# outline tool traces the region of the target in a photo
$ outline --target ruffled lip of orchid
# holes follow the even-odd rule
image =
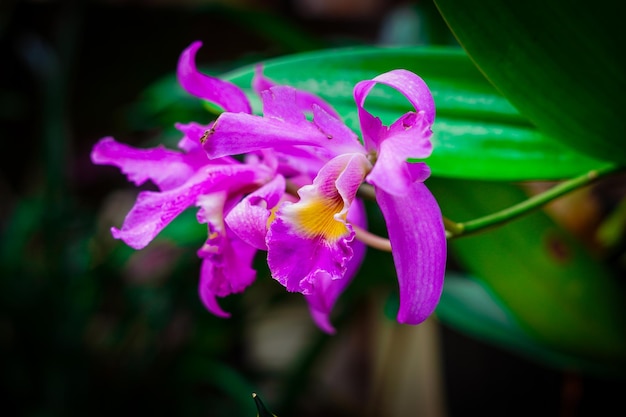
[[[338,239],[332,244],[328,244],[318,238],[307,238],[294,233],[292,227],[279,217],[280,212],[272,223],[266,237],[268,248],[268,264],[273,277],[291,292],[299,292],[305,295],[312,294],[316,289],[316,276],[320,273],[328,274],[331,279],[340,279],[345,275],[347,261],[352,258],[353,252],[350,243],[354,238],[354,233],[348,225],[346,236]]]
[[[346,220],[346,216],[356,196],[357,191],[370,165],[365,156],[361,154],[345,154],[332,159],[322,168],[312,184],[302,187],[298,192],[300,199],[297,203],[283,203],[269,229],[266,239],[268,250],[268,263],[273,277],[286,287],[288,291],[296,291],[307,295],[314,294],[321,284],[318,277],[328,280],[344,279],[348,261],[354,256],[351,244],[354,238],[354,232]]]
[[[330,320],[330,314],[338,298],[356,275],[363,262],[366,251],[366,244],[355,239],[351,243],[351,247],[353,251],[353,255],[347,264],[346,271],[342,279],[326,280],[321,284],[313,294],[305,296],[313,320],[320,329],[329,334],[335,334],[335,329]],[[347,218],[348,222],[364,229],[367,229],[367,218],[364,203],[360,200],[356,199],[353,203],[348,213]],[[330,278],[327,275],[321,275],[320,279]]]
[[[238,112],[251,113],[251,106],[244,92],[235,85],[229,82],[202,73],[197,70],[195,59],[197,52],[203,44],[198,41],[194,42],[182,52],[178,62],[177,71],[178,80],[181,86],[189,93],[195,96],[209,101],[218,105],[228,112]]]

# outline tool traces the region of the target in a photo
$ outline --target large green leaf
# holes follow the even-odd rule
[[[540,0],[520,1],[486,0],[434,0],[439,10],[458,40],[488,79],[525,115],[544,132],[591,155],[626,164],[626,148],[623,144],[626,123],[621,113],[626,103],[624,92],[626,85],[621,43],[623,28],[621,15],[605,2],[544,1]]]
[[[352,91],[357,82],[396,68],[404,68],[419,74],[432,90],[437,105],[437,117],[434,127],[434,152],[428,161],[434,175],[464,178],[510,180],[565,178],[599,166],[601,162],[574,151],[538,131],[505,99],[490,84],[461,49],[456,47],[392,48],[358,47],[327,50],[300,54],[269,60],[263,63],[264,73],[278,83],[291,85],[318,94],[328,100],[338,111],[349,126],[358,132],[359,128]],[[407,100],[391,89],[375,88],[365,104],[368,110],[386,122],[391,122],[409,109]],[[246,91],[253,104],[254,112],[260,112],[260,102],[250,89],[254,68],[250,66],[223,75]]]
[[[497,346],[546,365],[559,369],[575,369],[604,374],[614,374],[619,371],[612,366],[597,363],[557,351],[533,338],[521,327],[515,318],[507,308],[484,282],[449,272],[445,279],[444,290],[436,310],[436,317],[446,325],[472,337]]]
[[[450,242],[451,253],[469,273],[484,282],[515,317],[526,332],[538,341],[559,352],[599,363],[614,363],[624,371],[626,367],[626,313],[624,307],[625,295],[616,278],[606,266],[592,257],[579,243],[560,228],[544,213],[539,211],[486,233],[455,239]],[[445,215],[460,221],[478,217],[523,200],[527,197],[519,188],[505,183],[433,179],[427,182],[437,197]]]

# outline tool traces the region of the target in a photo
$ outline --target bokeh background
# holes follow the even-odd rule
[[[91,165],[89,153],[96,140],[107,135],[137,147],[176,142],[173,122],[208,121],[203,105],[181,91],[171,97],[175,66],[180,52],[196,39],[204,42],[197,61],[205,71],[216,75],[264,59],[326,48],[359,45],[435,45],[458,47],[432,1],[333,0],[183,0],[21,1],[3,0],[0,6],[0,222],[0,415],[34,417],[135,415],[168,416],[255,416],[251,394],[256,391],[278,416],[596,416],[603,410],[624,409],[620,395],[626,386],[622,377],[575,370],[470,335],[433,317],[417,328],[393,323],[393,266],[389,255],[371,250],[360,274],[340,301],[334,318],[339,334],[329,337],[313,327],[302,297],[287,293],[269,277],[261,255],[257,261],[259,279],[245,294],[228,297],[223,304],[233,317],[227,320],[215,318],[203,308],[196,291],[200,263],[195,254],[205,233],[190,211],[146,249],[136,252],[110,237],[109,227],[120,225],[137,192],[115,168]],[[623,178],[604,183],[575,201],[578,217],[593,217],[623,196]],[[618,280],[625,268],[618,255],[608,258]],[[463,267],[451,256],[448,269],[462,273]],[[575,225],[597,225],[598,221],[577,221]],[[571,215],[555,206],[552,215]],[[589,230],[573,229],[582,240]]]

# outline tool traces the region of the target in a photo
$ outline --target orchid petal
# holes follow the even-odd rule
[[[265,239],[268,221],[271,216],[271,210],[277,205],[284,194],[285,190],[285,182],[284,177],[278,175],[271,181],[259,189],[253,192],[247,196],[229,212],[225,219],[226,223],[238,237],[251,246],[261,250],[267,250]]]
[[[376,187],[376,198],[386,222],[400,289],[400,306],[397,319],[400,323],[419,324],[432,314],[439,300],[443,287],[446,259],[446,241],[441,212],[434,197],[423,183],[416,182],[401,196],[392,195]]]
[[[207,223],[208,237],[204,245],[198,251],[198,256],[203,259],[199,285],[199,293],[201,299],[208,310],[219,317],[227,317],[231,315],[220,308],[216,297],[224,297],[231,294],[241,292],[255,280],[256,273],[251,266],[255,255],[256,249],[242,241],[225,225],[224,214],[228,204],[228,193],[224,191],[219,191],[208,195],[202,195],[198,197],[197,204],[200,208],[198,212],[198,220],[202,223]]]
[[[354,254],[350,244],[354,238],[354,231],[346,222],[347,213],[365,174],[371,165],[363,154],[345,154],[332,159],[321,170],[311,185],[305,186],[298,191],[301,200],[296,203],[283,202],[277,213],[275,220],[271,223],[266,239],[268,247],[268,263],[273,277],[286,287],[288,291],[297,291],[307,295],[317,291],[318,280],[322,282],[344,278],[348,262]]]
[[[199,284],[199,295],[205,306],[209,311],[219,317],[227,318],[231,315],[224,311],[219,305],[216,298],[242,292],[253,283],[256,277],[256,272],[252,267],[252,263],[257,250],[239,239],[226,228],[223,235],[209,237],[203,248],[198,251],[198,255],[203,259]]]
[[[310,183],[317,174],[321,168],[333,155],[327,153],[321,148],[309,146],[293,146],[286,152],[274,152],[278,161],[277,171],[286,177],[306,175],[309,179],[306,183]]]
[[[304,113],[296,104],[296,90],[289,86],[277,86],[261,92],[261,96],[263,104],[263,113],[264,117],[277,119],[294,125],[306,123],[306,118]]]
[[[432,149],[430,138],[432,134],[431,128],[435,115],[434,101],[428,88],[421,78],[410,72],[403,70],[395,70],[376,77],[372,80],[362,81],[355,86],[354,95],[358,110],[364,142],[368,151],[375,151],[377,158],[376,164],[367,179],[368,182],[383,189],[387,192],[399,196],[405,193],[414,181],[423,181],[429,176],[429,171],[422,165],[416,165],[406,160],[409,158],[422,159],[430,156]],[[381,83],[396,89],[406,96],[417,112],[407,112],[389,127],[382,126],[382,122],[364,109],[364,104],[366,97],[376,83]]]
[[[313,122],[319,130],[323,132],[328,140],[323,146],[328,146],[334,149],[339,153],[365,152],[356,134],[338,118],[330,114],[321,107],[313,104]]]
[[[166,226],[185,209],[194,204],[200,195],[227,189],[236,189],[248,184],[259,180],[260,172],[253,167],[245,165],[216,165],[202,167],[186,182],[179,187],[161,192],[146,191],[139,193],[134,206],[128,214],[121,229],[112,228],[111,231],[114,238],[123,240],[127,244],[136,249],[140,249],[144,247]]]
[[[322,108],[329,114],[338,119],[340,118],[339,114],[336,111],[330,104],[320,97],[307,91],[296,89],[296,105],[299,110],[304,111],[312,111],[314,106],[318,106]],[[259,64],[255,68],[255,72],[252,83],[253,90],[254,90],[260,98],[263,92],[278,85],[275,82],[263,75],[263,66]]]
[[[105,137],[96,144],[91,153],[92,163],[117,166],[135,185],[140,185],[150,180],[162,190],[168,190],[179,186],[189,179],[198,169],[208,161],[207,157],[196,154],[187,154],[167,149],[161,145],[155,148],[145,149],[136,148],[120,143],[109,137]]]
[[[293,145],[314,145],[328,139],[313,126],[306,123],[296,124],[286,123],[278,119],[272,119],[240,113],[223,113],[217,120],[204,145],[205,150],[210,159],[230,155],[242,154],[268,148],[288,148]]]
[[[188,92],[193,95],[200,98],[205,99],[222,107],[225,111],[251,113],[251,106],[243,91],[233,84],[215,77],[209,76],[198,71],[196,66],[195,59],[198,49],[202,46],[202,42],[196,41],[183,51],[178,61],[177,74],[180,85]]]
[[[224,216],[225,206],[228,196],[228,192],[224,189],[220,190],[216,190],[208,194],[202,194],[198,196],[195,203],[198,208],[196,216],[198,223],[203,224],[207,224],[209,228],[209,235],[216,233],[222,236],[225,232],[225,227]]]
[[[179,148],[188,152],[196,151],[203,149],[200,140],[204,133],[211,128],[213,123],[206,125],[201,125],[195,122],[191,122],[187,124],[181,123],[175,123],[175,128],[183,133],[183,137],[178,143]]]
[[[341,279],[345,273],[347,261],[354,255],[349,243],[354,239],[354,233],[350,226],[346,227],[345,235],[331,242],[321,239],[313,239],[294,234],[291,225],[281,218],[278,218],[272,222],[267,236],[268,252],[268,263],[273,277],[277,280],[291,292],[300,292],[305,295],[313,294],[317,289],[317,281],[320,276],[328,275],[327,279]]]
[[[277,85],[275,82],[268,78],[263,74],[263,64],[259,64],[255,66],[255,70],[252,82],[252,87],[256,94],[260,97],[262,97],[262,92],[271,88]]]
[[[372,170],[366,179],[368,183],[381,188],[390,194],[399,195],[403,195],[413,182],[419,181],[423,183],[430,175],[430,169],[424,162],[410,162],[406,160],[406,147],[405,145],[408,141],[400,137],[394,137],[381,142],[378,157]]]
[[[206,131],[210,130],[213,124],[205,125],[201,125],[195,122],[191,122],[187,124],[181,123],[175,123],[175,128],[184,134],[182,139],[178,142],[177,146],[181,149],[187,152],[191,152],[202,151],[202,145],[200,140]]]
[[[396,133],[401,133],[401,129],[396,129],[398,122],[392,125],[392,132],[387,132],[380,121],[365,110],[364,105],[367,96],[376,83],[384,84],[397,90],[404,95],[413,106],[417,113],[410,112],[403,116],[399,121],[405,130],[418,126],[417,131],[411,132],[415,135],[409,135],[407,146],[411,147],[410,153],[405,154],[405,158],[421,158],[424,152],[420,149],[425,142],[417,132],[423,132],[424,128],[431,126],[435,118],[435,104],[432,95],[425,82],[417,75],[402,69],[391,71],[380,75],[371,80],[360,81],[354,88],[354,96],[357,106],[364,141],[367,151],[378,150],[381,142]],[[417,144],[411,144],[414,140],[410,140],[411,137],[417,138]]]
[[[329,115],[320,107],[314,106],[314,122],[308,122],[302,111],[297,108],[295,96],[295,89],[285,86],[279,86],[263,92],[264,117],[240,113],[236,114],[227,112],[220,115],[210,131],[204,144],[204,148],[211,159],[228,155],[241,154],[267,148],[272,148],[280,152],[288,153],[293,146],[306,145],[317,147],[324,149],[326,155],[330,157],[345,153],[364,152],[356,137],[340,126],[340,122]],[[321,121],[318,126],[315,122],[315,118]]]

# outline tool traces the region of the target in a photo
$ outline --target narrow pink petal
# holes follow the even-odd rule
[[[257,250],[240,240],[226,228],[224,235],[210,236],[205,245],[198,253],[203,259],[199,284],[199,296],[208,310],[217,316],[227,318],[231,315],[224,311],[217,302],[217,297],[224,297],[235,293],[239,293],[253,283],[256,277],[256,272],[252,267],[252,263]]]
[[[176,188],[161,192],[146,191],[139,193],[134,206],[128,214],[121,229],[112,228],[111,230],[114,238],[123,240],[127,244],[136,249],[140,249],[144,247],[166,226],[185,209],[195,204],[198,196],[212,192],[228,189],[236,189],[259,180],[260,173],[252,167],[247,165],[215,165],[204,167],[195,173],[188,181]]]
[[[432,144],[430,140],[432,133],[431,129],[432,123],[427,121],[426,117],[423,111],[418,112],[420,113],[409,112],[401,117],[388,128],[384,139],[384,143],[393,142],[394,151],[401,153],[415,159],[423,159],[429,157],[432,152]]]
[[[415,131],[423,131],[424,126],[429,127],[435,120],[435,104],[432,95],[425,82],[417,75],[405,70],[400,69],[381,74],[373,79],[359,82],[354,89],[354,97],[357,105],[361,128],[366,148],[370,150],[377,150],[381,141],[395,133],[384,134],[385,130],[381,126],[380,121],[365,110],[364,105],[367,95],[377,82],[391,87],[403,94],[414,107],[416,113],[408,113],[399,120],[405,128],[411,128],[416,125],[420,127]],[[420,141],[421,136],[415,132],[410,136]],[[421,158],[422,156],[406,154],[406,158]],[[390,130],[399,133],[399,129],[394,129],[395,123]]]
[[[367,80],[357,83],[354,89],[354,97],[358,107],[363,108],[366,97],[372,88],[378,83],[384,84],[397,90],[404,95],[413,106],[417,112],[423,111],[427,123],[432,124],[435,118],[435,103],[432,94],[424,81],[417,75],[409,71],[401,69],[397,69],[379,75],[371,80]]]
[[[175,124],[176,129],[183,133],[183,139],[182,137],[177,146],[181,149],[187,152],[202,151],[202,146],[200,140],[206,131],[210,130],[213,124],[205,125],[201,125],[194,122],[187,123],[189,124],[179,123]]]
[[[431,169],[426,163],[422,162],[417,162],[415,163],[407,163],[406,165],[408,169],[410,178],[412,179],[412,182],[423,182],[430,177],[431,173]]]
[[[275,86],[268,90],[261,91],[261,95],[263,103],[263,113],[264,117],[277,119],[287,123],[296,125],[306,123],[306,118],[303,110],[298,107],[296,103],[296,89],[289,86]]]
[[[217,120],[215,125],[204,144],[204,148],[210,158],[216,158],[231,155],[243,154],[264,149],[273,148],[280,151],[287,152],[292,146],[303,145],[321,146],[328,142],[328,138],[313,125],[309,123],[291,124],[278,119],[265,118],[241,113],[223,113]]]
[[[336,329],[332,324],[330,320],[329,313],[319,310],[314,308],[309,305],[309,312],[314,323],[324,332],[331,335],[336,333]]]
[[[183,51],[178,61],[177,74],[180,85],[189,93],[200,98],[205,99],[222,107],[225,111],[251,113],[251,108],[249,102],[244,93],[240,88],[231,83],[218,78],[209,76],[198,71],[196,66],[195,59],[198,49],[202,46],[202,42],[196,41]]]
[[[200,208],[198,215],[199,222],[207,224],[208,237],[205,243],[198,251],[198,256],[203,259],[199,285],[199,294],[206,308],[214,314],[220,317],[229,317],[230,315],[221,309],[217,301],[217,297],[224,297],[234,293],[241,292],[255,280],[256,272],[251,268],[256,249],[242,241],[225,225],[224,214],[230,203],[227,191],[219,191],[208,195],[200,195],[197,200],[197,204]]]
[[[319,124],[307,120],[304,114],[297,106],[295,89],[284,86],[279,86],[263,92],[264,117],[238,113],[222,113],[207,136],[203,147],[210,158],[241,154],[268,148],[287,154],[296,146],[310,146],[322,148],[327,158],[344,153],[365,152],[355,136],[346,128],[341,126],[341,122],[329,115],[320,107],[314,106],[315,119],[319,120]]]
[[[295,146],[289,148],[287,152],[272,152],[276,155],[278,164],[277,171],[286,177],[290,178],[296,176],[306,175],[309,179],[306,183],[310,183],[317,174],[321,168],[333,155],[327,152],[323,148],[308,146]]]
[[[278,119],[273,119],[239,113],[223,113],[217,120],[204,145],[205,150],[210,158],[216,158],[225,156],[242,154],[269,148],[283,148],[295,145],[311,145],[320,142],[325,138],[323,134],[313,127],[305,123],[299,124],[290,124]]]
[[[321,106],[313,105],[313,122],[326,136],[328,140],[323,146],[329,146],[336,150],[337,153],[345,153],[358,152],[365,153],[365,150],[362,146],[356,134],[337,117],[327,112]]]
[[[377,160],[374,167],[367,180],[372,184],[383,189],[388,193],[400,196],[416,181],[422,181],[427,178],[429,171],[422,165],[417,165],[407,162],[407,158],[420,159],[428,157],[432,153],[431,134],[431,128],[435,115],[434,101],[428,88],[421,78],[411,72],[403,70],[395,70],[376,77],[372,80],[362,81],[355,86],[354,95],[357,104],[362,133],[367,150],[376,152]],[[376,83],[381,83],[396,89],[406,96],[416,111],[406,113],[389,127],[383,126],[379,119],[370,114],[363,106],[367,95]]]
[[[298,109],[304,112],[311,112],[314,106],[319,106],[335,118],[340,119],[339,115],[336,111],[330,104],[320,97],[307,91],[296,89],[296,104]],[[252,83],[253,89],[261,98],[262,92],[278,85],[275,82],[263,75],[263,66],[258,64],[255,68],[255,74]]]
[[[217,301],[217,296],[211,289],[211,283],[219,279],[219,278],[214,277],[220,273],[215,266],[211,259],[204,259],[201,264],[200,277],[198,288],[198,292],[201,300],[208,311],[217,316],[223,318],[228,318],[232,315],[222,309]]]
[[[189,154],[167,149],[162,146],[146,149],[136,148],[120,143],[108,136],[97,142],[91,153],[91,160],[96,164],[117,166],[135,185],[140,185],[150,180],[162,190],[172,189],[187,181],[199,168],[207,163],[208,158],[199,154]]]
[[[441,212],[434,197],[423,183],[415,182],[403,196],[394,196],[376,187],[376,197],[386,222],[400,289],[400,306],[397,319],[400,323],[418,324],[425,320],[435,309],[442,291],[446,261],[446,241]]]
[[[263,75],[263,64],[259,64],[255,66],[255,71],[252,82],[252,87],[256,94],[260,97],[262,97],[262,92],[271,88],[277,85],[275,82]]]
[[[391,194],[400,196],[404,194],[407,190],[414,182],[419,181],[424,182],[430,175],[430,169],[424,162],[409,162],[406,160],[404,148],[401,143],[394,138],[381,143],[377,161],[367,178],[367,182],[382,189]]]
[[[318,96],[312,93],[302,90],[298,90],[297,98],[297,102],[299,107],[308,111],[312,111],[315,107],[319,107],[327,113],[335,118],[340,120],[341,118],[338,112],[328,103],[324,100]]]
[[[253,192],[247,196],[230,211],[225,218],[226,223],[238,237],[251,246],[261,250],[267,250],[265,239],[267,232],[267,224],[271,214],[271,210],[277,205],[284,194],[285,190],[285,182],[284,177],[278,175],[271,181],[259,189]]]

